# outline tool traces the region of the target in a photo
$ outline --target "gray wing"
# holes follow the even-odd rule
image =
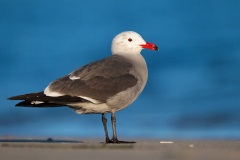
[[[134,86],[137,84],[137,80],[135,76],[129,73],[132,69],[132,64],[128,60],[123,57],[116,55],[114,55],[104,59],[88,64],[74,71],[68,75],[58,79],[52,82],[45,90],[45,94],[51,96],[51,93],[56,93],[60,95],[67,95],[72,96],[85,97],[103,102],[105,102],[108,98],[113,96],[118,93]],[[48,90],[46,93],[46,89]]]

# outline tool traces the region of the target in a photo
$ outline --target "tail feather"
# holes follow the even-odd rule
[[[29,101],[25,100],[25,101],[20,102],[15,105],[17,107],[21,106],[22,107],[58,107],[67,106],[62,104],[53,103],[38,101]]]
[[[37,93],[32,93],[26,94],[10,97],[7,99],[12,100],[24,100],[21,102],[16,104],[16,106],[34,107],[54,107],[67,106],[65,105],[71,103],[76,102],[84,102],[88,101],[79,97],[67,96],[52,97],[48,96],[45,95],[44,92],[39,92]]]
[[[37,98],[41,99],[39,98],[44,97],[44,93],[43,92],[40,92],[36,93],[32,93],[20,95],[7,98],[10,100],[31,100],[35,99],[36,101],[36,97]]]

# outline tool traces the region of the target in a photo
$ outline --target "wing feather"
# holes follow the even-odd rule
[[[113,55],[113,56],[91,63],[80,68],[72,72],[68,75],[58,79],[51,83],[48,87],[48,93],[45,92],[45,94],[50,94],[52,92],[58,93],[62,95],[90,97],[90,98],[105,102],[109,97],[113,96],[118,93],[134,86],[137,84],[137,80],[135,76],[129,73],[132,69],[132,64],[128,60],[121,56]]]

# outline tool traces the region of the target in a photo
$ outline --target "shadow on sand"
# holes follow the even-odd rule
[[[0,139],[0,142],[15,142],[22,143],[20,142],[27,143],[29,142],[30,143],[83,143],[82,141],[68,140],[55,140],[51,138],[47,138],[49,139]]]

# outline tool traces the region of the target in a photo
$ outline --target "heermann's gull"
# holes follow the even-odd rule
[[[85,65],[65,76],[56,80],[49,84],[43,92],[33,93],[10,97],[9,100],[25,100],[15,105],[17,106],[36,107],[47,107],[68,106],[74,109],[78,114],[97,113],[102,114],[102,120],[104,127],[106,139],[106,143],[120,143],[125,141],[118,141],[116,131],[116,123],[115,112],[125,108],[133,102],[137,98],[144,88],[147,81],[148,72],[145,60],[140,53],[143,48],[154,50],[158,50],[158,47],[154,43],[145,42],[141,36],[135,32],[131,31],[127,31],[119,34],[112,40],[112,54],[110,57]],[[111,113],[113,136],[112,140],[109,139],[107,128],[107,120],[104,115],[106,113]]]

